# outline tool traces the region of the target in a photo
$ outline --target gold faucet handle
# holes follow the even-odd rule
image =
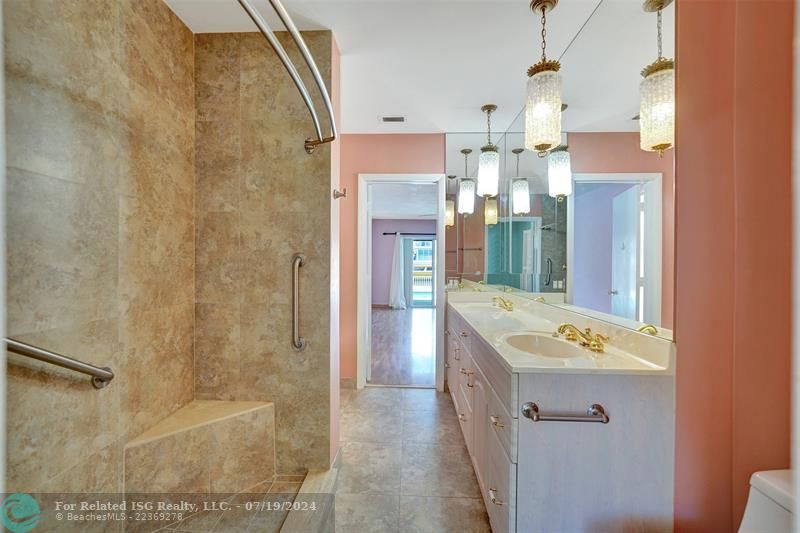
[[[599,340],[603,342],[607,342],[610,340],[609,336],[603,334],[597,333],[599,334],[595,334],[595,339]]]
[[[589,349],[593,352],[598,353],[602,353],[605,351],[604,348],[604,344],[599,340],[594,340],[589,343],[588,344]]]

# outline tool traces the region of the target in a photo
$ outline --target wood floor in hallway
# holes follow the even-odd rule
[[[385,308],[372,308],[372,337],[371,378],[368,383],[382,385],[392,385],[435,386],[435,365],[436,359],[435,340],[435,308],[416,308],[397,310]]]
[[[343,390],[341,401],[341,460],[335,499],[335,527],[337,533],[479,533],[490,532],[489,521],[451,399],[447,394],[430,389],[367,387],[361,391]]]

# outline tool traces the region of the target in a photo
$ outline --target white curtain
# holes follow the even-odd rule
[[[396,309],[403,310],[407,308],[404,283],[404,259],[403,238],[398,234],[395,239],[394,251],[392,263],[392,267],[390,281],[390,285],[389,304],[391,308]]]

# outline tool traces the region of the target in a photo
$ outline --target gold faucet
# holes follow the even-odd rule
[[[638,328],[637,329],[638,332],[644,333],[655,336],[659,333],[657,329],[654,325],[650,324],[644,324]]]
[[[544,303],[546,302],[545,298],[543,296],[539,296],[535,298],[534,297],[534,301]]]
[[[583,332],[574,325],[570,323],[562,323],[553,335],[555,338],[563,334],[566,340],[571,341],[578,341],[581,346],[588,347],[591,351],[602,354],[605,350],[605,342],[609,342],[609,337],[602,334],[594,334],[591,329],[587,327]]]
[[[514,310],[514,305],[511,301],[504,298],[500,296],[496,296],[493,298],[493,302],[503,309],[510,312]]]

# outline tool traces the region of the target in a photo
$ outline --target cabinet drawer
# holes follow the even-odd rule
[[[480,339],[475,338],[471,344],[470,353],[475,363],[483,373],[486,378],[489,385],[496,393],[498,398],[509,413],[514,417],[518,417],[515,407],[517,403],[517,374],[511,374],[498,359],[491,348]]]
[[[493,533],[503,533],[515,531],[516,472],[516,467],[508,458],[502,445],[495,432],[488,430],[487,439],[487,471],[485,475],[484,501],[489,515]]]
[[[486,395],[488,410],[488,427],[485,431],[492,431],[496,434],[506,453],[513,463],[517,463],[517,425],[519,421],[517,418],[513,418],[501,401],[492,387],[488,387]]]
[[[466,408],[463,395],[460,390],[454,392],[456,407],[456,411],[463,436],[470,456],[473,456],[473,436],[474,432],[472,412]]]

